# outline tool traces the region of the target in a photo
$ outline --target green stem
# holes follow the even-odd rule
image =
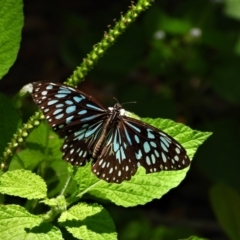
[[[10,157],[14,154],[15,151],[19,146],[21,144],[25,141],[24,140],[34,128],[35,127],[39,125],[41,120],[45,118],[44,117],[43,114],[39,111],[38,111],[31,117],[27,123],[23,124],[23,126],[17,130],[17,131],[13,136],[11,140],[7,145],[3,153],[3,157],[1,159],[1,169],[2,171],[6,171],[8,167],[9,162],[8,162]]]
[[[149,7],[153,1],[154,0],[139,0],[135,6],[132,2],[132,4],[129,8],[129,10],[126,14],[121,16],[119,21],[117,22],[116,23],[114,27],[109,29],[109,31],[104,33],[103,39],[97,44],[93,46],[93,49],[87,56],[83,61],[81,65],[73,72],[72,76],[69,77],[65,83],[66,84],[72,86],[76,86],[83,80],[86,75],[93,67],[102,56],[106,53],[107,49],[115,43],[117,38],[125,31],[130,24],[134,22],[139,15]]]
[[[93,67],[97,62],[106,52],[109,47],[113,45],[116,40],[126,29],[131,23],[135,21],[138,16],[150,6],[153,0],[139,0],[134,6],[132,2],[132,4],[129,8],[128,12],[120,17],[120,20],[116,23],[114,27],[109,29],[109,31],[104,33],[104,36],[100,43],[94,45],[92,50],[83,61],[83,63],[73,72],[72,76],[69,77],[65,83],[70,86],[75,86],[82,81],[86,75]],[[1,160],[1,165],[0,167],[3,172],[7,170],[9,158],[13,155],[15,151],[33,129],[35,127],[39,125],[41,120],[45,118],[44,117],[41,112],[36,112],[30,119],[28,122],[18,129],[17,133],[13,135],[13,137],[3,152],[3,156]]]

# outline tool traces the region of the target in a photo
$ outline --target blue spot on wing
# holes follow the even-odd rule
[[[74,101],[78,103],[82,101],[84,98],[85,100],[85,96],[81,95],[82,96],[75,96],[73,97]]]
[[[66,88],[62,88],[57,92],[60,94],[71,94],[71,91]]]
[[[66,94],[56,94],[55,97],[58,98],[64,98],[68,95]]]
[[[54,89],[53,88],[53,86],[51,85],[49,85],[45,88],[48,90]]]
[[[143,148],[145,152],[146,153],[150,152],[150,146],[148,142],[146,141],[145,143],[144,141]]]
[[[49,106],[54,104],[58,102],[60,100],[52,100],[48,102],[47,105]]]
[[[68,105],[73,105],[74,104],[71,100],[67,100],[64,102]]]
[[[76,110],[76,106],[75,105],[67,107],[66,112],[68,114],[69,114],[75,111]]]

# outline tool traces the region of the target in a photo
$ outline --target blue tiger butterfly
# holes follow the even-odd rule
[[[175,140],[171,136],[156,128],[139,120],[130,117],[118,102],[112,107],[106,107],[96,99],[74,88],[63,84],[43,82],[33,82],[33,87],[32,96],[34,101],[41,109],[50,126],[56,131],[62,131],[65,136],[65,140],[61,150],[63,153],[63,159],[77,166],[82,166],[91,159],[93,159],[92,170],[99,178],[111,183],[120,183],[125,180],[130,180],[132,176],[136,173],[138,167],[142,166],[146,169],[146,173],[158,172],[164,170],[179,170],[189,166],[190,162],[185,149]]]

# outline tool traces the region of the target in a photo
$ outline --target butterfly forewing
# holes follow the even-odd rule
[[[33,99],[38,106],[39,106],[48,122],[53,128],[55,131],[60,130],[64,131],[76,125],[81,128],[79,124],[91,121],[97,118],[100,118],[107,113],[106,107],[96,100],[84,93],[74,88],[64,85],[55,83],[35,82],[33,85],[33,94],[32,92]]]
[[[175,140],[167,134],[160,130],[148,124],[142,122],[138,120],[127,117],[123,117],[123,134],[125,133],[127,141],[128,139],[127,146],[130,146],[126,150],[126,152],[133,151],[130,149],[134,149],[136,165],[139,166],[143,166],[146,170],[147,173],[156,172],[163,170],[178,170],[182,169],[186,167],[191,163],[186,153],[186,150]]]

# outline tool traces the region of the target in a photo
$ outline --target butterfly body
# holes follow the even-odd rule
[[[34,82],[32,95],[33,99],[43,112],[50,126],[56,131],[63,131],[65,138],[64,144],[61,149],[63,153],[63,158],[67,161],[74,165],[83,166],[91,157],[93,160],[92,171],[100,178],[110,182],[120,183],[124,180],[130,180],[132,176],[136,173],[138,167],[143,166],[147,173],[158,172],[164,170],[178,170],[186,167],[191,163],[184,148],[173,138],[162,131],[154,127],[139,120],[127,116],[126,112],[118,102],[112,107],[107,108],[94,98],[74,88],[61,84],[42,82]]]

